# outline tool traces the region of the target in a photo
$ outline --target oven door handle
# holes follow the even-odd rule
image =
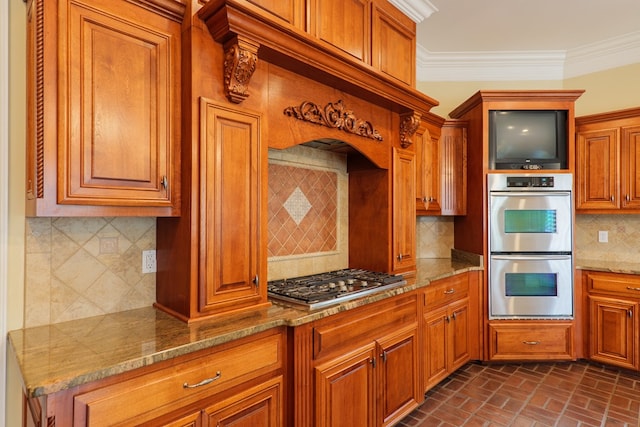
[[[566,197],[571,195],[571,192],[561,191],[545,191],[542,190],[538,191],[525,192],[513,191],[514,192],[506,191],[491,191],[489,196],[508,197],[514,197],[512,196],[521,197]]]
[[[500,260],[510,260],[508,261],[521,260],[564,260],[571,259],[572,256],[567,254],[541,254],[539,255],[491,255],[489,259]]]

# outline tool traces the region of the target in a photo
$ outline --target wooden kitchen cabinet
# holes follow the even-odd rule
[[[459,120],[446,120],[443,125],[439,142],[440,180],[441,184],[440,191],[440,215],[466,215],[467,211],[467,130],[468,122]]]
[[[192,426],[225,425],[276,427],[284,424],[286,330],[276,328],[252,336],[113,376],[58,392],[45,397],[43,425],[78,426],[130,425],[159,426]]]
[[[173,216],[180,214],[180,109],[174,107],[180,104],[181,24],[185,9],[183,1],[170,0],[149,8],[146,1],[98,0],[46,2],[42,0],[31,0],[28,9],[28,115],[26,205],[29,216],[114,216],[118,215]]]
[[[423,370],[424,374],[423,383],[425,391],[433,387],[460,367],[470,360],[470,317],[469,282],[467,274],[461,274],[449,278],[436,281],[429,285],[423,293],[424,297],[423,319],[423,354]]]
[[[406,271],[415,270],[416,260],[416,228],[415,211],[416,165],[415,154],[410,151],[393,148],[393,157],[392,161],[393,173],[393,236],[392,240],[393,248],[393,272],[398,273]]]
[[[640,213],[640,186],[637,181],[638,167],[640,163],[640,108],[636,108],[576,118],[576,209],[578,213]]]
[[[200,123],[199,196],[196,213],[189,212],[198,223],[198,227],[190,228],[187,217],[179,221],[158,221],[158,239],[159,265],[165,265],[157,274],[156,293],[156,306],[187,321],[209,317],[232,311],[254,308],[268,304],[266,293],[266,259],[263,242],[266,226],[263,213],[266,195],[262,175],[266,170],[266,146],[261,139],[261,115],[243,108],[202,98],[200,105]],[[199,274],[191,274],[192,264]],[[198,251],[188,257],[191,250]]]
[[[371,16],[372,28],[371,35],[372,41],[371,46],[372,58],[371,65],[382,72],[414,88],[416,80],[415,73],[416,66],[407,66],[407,64],[416,64],[416,23],[386,0],[374,0],[371,4]]]
[[[409,293],[390,298],[296,327],[294,333],[294,390],[295,425],[338,426],[382,426],[393,425],[413,410],[423,400],[419,375],[419,362],[417,294]]]
[[[416,133],[415,143],[416,163],[416,211],[417,215],[437,215],[441,213],[441,206],[440,201],[441,191],[440,184],[441,180],[440,165],[440,143],[441,127],[445,120],[433,114],[427,114],[422,119],[419,127]]]
[[[489,322],[489,361],[496,361],[556,360],[575,360],[574,337],[574,325],[572,321],[519,321],[502,320]]]
[[[588,357],[596,361],[635,370],[640,370],[640,322],[638,318],[640,306],[640,276],[631,275],[584,271],[588,296]]]

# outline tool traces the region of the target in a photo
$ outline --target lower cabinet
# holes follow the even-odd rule
[[[361,426],[365,427],[393,425],[417,407],[423,399],[419,377],[419,360],[417,298],[415,292],[394,297],[298,327],[295,332],[294,355],[294,425],[337,426]],[[313,384],[309,389],[305,384]]]
[[[470,360],[470,341],[469,336],[470,328],[469,283],[467,274],[463,274],[433,282],[424,292],[423,360],[424,384],[424,389],[428,390]]]
[[[502,320],[489,323],[489,361],[496,361],[558,360],[575,360],[574,341],[574,326],[572,321],[548,321],[544,320],[536,321],[514,321]]]
[[[133,425],[160,426],[222,426],[226,425],[260,427],[272,427],[284,425],[285,390],[284,365],[286,350],[286,336],[283,329],[276,329],[192,354],[183,356],[136,370],[72,388],[46,397],[43,425],[76,426]]]
[[[583,271],[587,289],[588,311],[588,319],[587,323],[589,332],[588,343],[588,356],[591,360],[628,369],[640,370],[640,318],[640,276],[632,275]]]

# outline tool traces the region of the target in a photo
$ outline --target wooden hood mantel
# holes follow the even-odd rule
[[[391,78],[333,46],[285,22],[278,22],[263,10],[247,1],[237,0],[210,0],[197,14],[206,24],[214,39],[225,46],[225,90],[230,101],[240,103],[251,93],[250,80],[258,58],[335,88],[403,115],[422,115],[438,104],[438,102],[404,83]]]

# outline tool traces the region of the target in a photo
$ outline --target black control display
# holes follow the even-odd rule
[[[550,188],[554,187],[554,176],[535,176],[529,177],[513,176],[515,177],[506,176],[507,187],[523,188],[524,187],[539,187]]]

